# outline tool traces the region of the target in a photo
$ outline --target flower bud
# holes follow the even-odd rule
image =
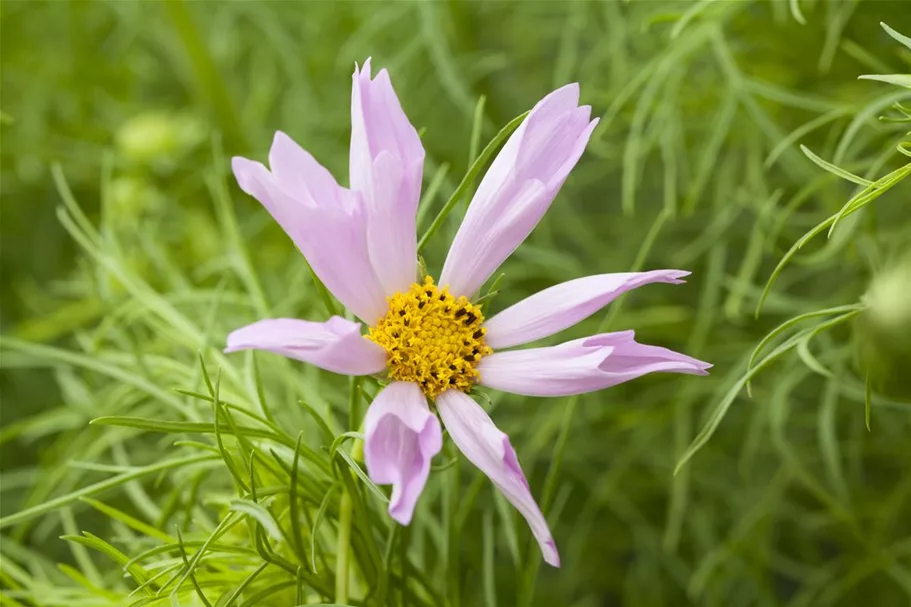
[[[139,114],[131,118],[121,125],[116,135],[116,143],[119,151],[128,159],[141,164],[159,163],[168,159],[172,161],[198,143],[204,134],[203,125],[193,116],[154,111]]]
[[[861,365],[874,390],[889,397],[911,400],[911,311],[911,256],[908,256],[879,274],[875,277],[863,299],[867,307],[861,314],[855,328]]]
[[[158,210],[162,207],[162,196],[152,183],[143,178],[129,175],[115,177],[110,183],[109,196],[111,207],[111,211],[116,222],[133,224],[142,216]]]

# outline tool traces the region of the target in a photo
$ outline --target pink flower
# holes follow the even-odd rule
[[[289,319],[262,320],[229,334],[226,352],[257,348],[304,361],[333,372],[354,375],[384,374],[390,383],[377,394],[365,417],[365,460],[370,477],[375,483],[392,485],[389,515],[407,526],[429,474],[430,462],[443,446],[440,419],[465,457],[483,471],[526,519],[548,564],[559,566],[559,555],[547,524],[536,503],[508,438],[468,394],[475,384],[530,396],[564,396],[598,390],[653,372],[705,374],[710,365],[667,349],[636,343],[632,331],[598,335],[552,347],[500,351],[547,337],[584,320],[624,292],[652,282],[679,283],[688,272],[673,270],[598,275],[575,279],[546,289],[486,319],[470,299],[536,226],[580,157],[598,120],[590,120],[590,107],[578,105],[578,84],[564,86],[542,99],[506,143],[481,182],[449,252],[437,287],[431,278],[418,276],[415,222],[425,156],[418,134],[405,116],[385,69],[371,79],[370,60],[353,74],[350,188],[341,187],[327,170],[283,133],[276,134],[269,156],[270,169],[242,157],[232,160],[239,187],[259,200],[294,241],[314,271],[338,300],[369,327],[365,336],[360,324],[336,316],[323,323]]]

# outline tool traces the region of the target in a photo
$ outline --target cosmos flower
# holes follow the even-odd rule
[[[425,154],[417,132],[405,115],[385,69],[372,78],[369,60],[353,74],[349,188],[341,187],[329,172],[285,134],[276,133],[269,155],[269,167],[244,158],[233,158],[233,170],[241,189],[261,202],[296,244],[314,271],[335,297],[367,326],[336,316],[324,322],[268,318],[230,333],[226,351],[265,350],[347,375],[382,375],[387,381],[365,415],[365,462],[372,481],[392,486],[389,514],[407,526],[429,475],[431,459],[442,449],[441,421],[463,456],[484,472],[527,521],[547,563],[558,567],[559,556],[548,525],[534,499],[510,441],[469,393],[476,384],[523,395],[559,397],[599,390],[653,372],[704,374],[710,365],[664,348],[636,343],[632,331],[596,335],[550,347],[508,350],[552,335],[587,318],[626,291],[652,282],[679,283],[688,272],[672,270],[597,275],[571,280],[544,290],[488,318],[472,298],[539,222],[582,153],[598,120],[590,118],[590,106],[579,106],[578,84],[563,86],[540,101],[504,145],[481,182],[450,249],[438,282],[418,274],[416,220]]]

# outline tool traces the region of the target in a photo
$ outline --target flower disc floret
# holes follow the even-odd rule
[[[463,296],[456,298],[445,288],[438,288],[429,275],[422,283],[414,283],[406,293],[398,293],[388,298],[389,312],[369,331],[368,338],[386,350],[389,377],[394,380],[416,382],[428,397],[434,398],[447,389],[455,389],[466,392],[477,382],[479,375],[476,367],[481,358],[493,352],[485,343],[486,329],[482,327],[484,319],[480,309]]]

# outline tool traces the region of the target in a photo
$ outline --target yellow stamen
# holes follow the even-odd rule
[[[439,289],[428,275],[422,284],[415,282],[406,293],[398,293],[388,298],[389,312],[369,331],[367,338],[385,348],[390,379],[417,382],[428,397],[434,398],[447,389],[469,390],[480,377],[476,367],[481,358],[491,353],[492,349],[485,344],[483,318],[480,309],[463,296],[455,298],[445,288]]]

